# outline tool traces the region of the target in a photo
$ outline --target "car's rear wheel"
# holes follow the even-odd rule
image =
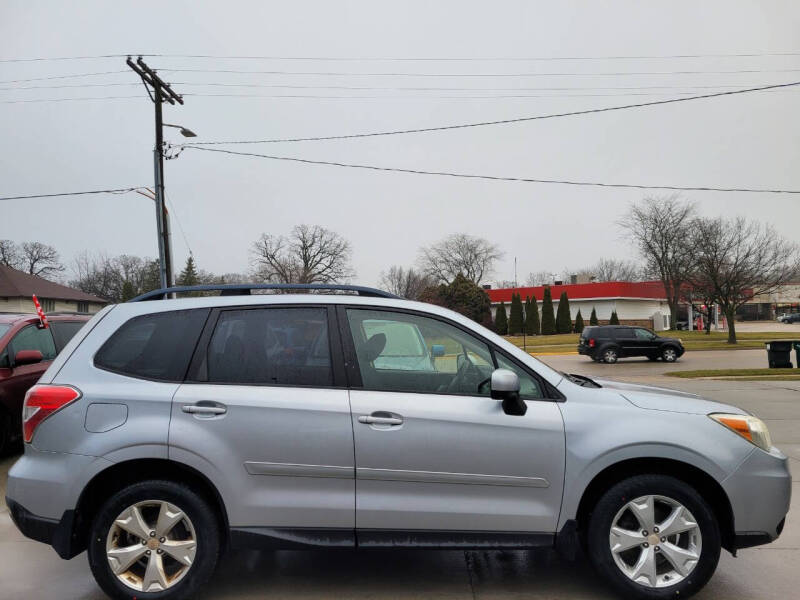
[[[612,348],[607,348],[603,350],[602,354],[602,358],[603,362],[610,364],[616,363],[618,359],[618,352],[616,348],[610,347]]]
[[[134,484],[114,494],[103,506],[94,520],[88,549],[89,562],[96,580],[105,593],[114,598],[165,600],[193,596],[208,579],[216,566],[220,545],[219,528],[216,516],[206,501],[185,486],[170,481],[152,480]]]
[[[675,362],[677,359],[677,352],[675,348],[671,347],[667,347],[662,350],[661,354],[661,358],[662,358],[664,362]]]
[[[721,541],[718,524],[710,507],[694,489],[678,479],[662,475],[640,475],[625,480],[615,485],[602,496],[595,507],[589,522],[588,540],[590,557],[596,568],[624,597],[642,599],[687,598],[704,586],[713,574],[719,559]]]

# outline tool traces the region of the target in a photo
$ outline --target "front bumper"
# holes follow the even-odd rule
[[[721,483],[730,501],[733,517],[735,536],[734,542],[737,549],[770,543],[779,537],[783,529],[791,498],[791,477],[788,458],[775,447],[769,453],[755,448],[735,471]]]
[[[73,536],[75,517],[75,511],[67,510],[59,520],[37,516],[9,498],[5,499],[13,521],[22,534],[31,539],[51,545],[61,558],[68,559],[73,557],[80,551],[74,542]]]

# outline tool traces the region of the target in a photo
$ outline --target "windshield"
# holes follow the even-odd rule
[[[11,326],[7,324],[0,324],[0,338],[9,330]]]

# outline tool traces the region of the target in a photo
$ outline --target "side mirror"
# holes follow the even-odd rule
[[[431,347],[431,354],[433,358],[442,357],[445,355],[445,346],[441,344],[433,344]]]
[[[491,379],[491,398],[502,401],[502,407],[504,412],[509,415],[520,416],[525,415],[527,411],[527,405],[520,397],[520,383],[517,374],[510,370],[506,369],[497,369],[492,372]]]
[[[40,363],[43,359],[43,354],[38,350],[21,350],[16,353],[14,360],[14,366],[17,367],[26,365]]]

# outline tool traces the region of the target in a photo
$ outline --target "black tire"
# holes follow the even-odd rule
[[[662,600],[670,598],[688,598],[702,588],[712,576],[719,560],[721,540],[718,522],[712,510],[695,489],[674,477],[656,474],[635,476],[624,480],[611,487],[597,502],[589,520],[588,533],[589,556],[596,570],[625,598],[641,600]],[[702,538],[702,547],[699,560],[694,568],[684,579],[673,585],[658,588],[645,586],[628,578],[615,563],[609,543],[609,535],[612,523],[617,513],[630,500],[646,495],[659,495],[675,500],[688,509],[697,521]]]
[[[193,597],[213,574],[220,553],[220,532],[218,516],[206,501],[185,485],[163,480],[149,480],[130,485],[113,495],[102,507],[93,522],[88,547],[88,560],[95,579],[104,592],[112,598],[128,600],[174,600]],[[183,577],[172,586],[163,591],[145,592],[129,587],[120,581],[112,571],[106,553],[106,540],[110,529],[118,515],[128,507],[146,500],[164,500],[180,508],[190,520],[196,533],[196,552],[193,562]]]
[[[619,357],[619,350],[615,347],[611,346],[603,349],[601,353],[601,361],[609,364],[613,364],[617,362]]]

